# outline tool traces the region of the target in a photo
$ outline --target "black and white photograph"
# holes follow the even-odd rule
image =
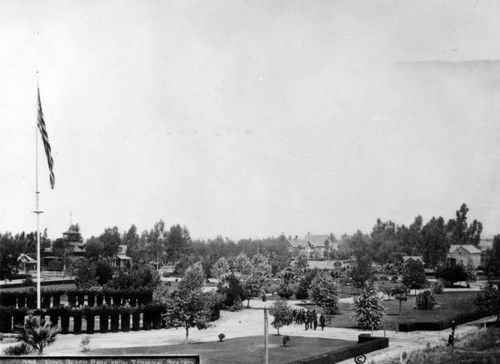
[[[493,0],[37,0],[0,0],[0,364],[348,364],[498,363],[500,353],[500,2]]]

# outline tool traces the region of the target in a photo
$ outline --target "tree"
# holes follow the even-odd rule
[[[268,261],[267,257],[260,254],[255,254],[250,261],[251,269],[247,274],[242,274],[241,278],[241,283],[244,293],[244,297],[247,301],[247,307],[249,307],[249,300],[256,296],[260,293],[262,288],[269,279],[271,272],[271,267]]]
[[[468,274],[466,269],[463,264],[457,264],[451,261],[448,261],[444,264],[442,264],[436,268],[435,274],[436,278],[440,279],[448,286],[452,286],[456,282],[466,282],[468,279]]]
[[[498,286],[499,285],[495,286],[491,280],[489,280],[483,291],[479,293],[474,302],[475,305],[480,311],[490,315],[497,315],[497,323],[500,323],[500,290]]]
[[[367,255],[358,255],[356,258],[356,264],[349,273],[349,276],[351,279],[354,287],[358,288],[362,288],[367,281],[373,281],[374,277],[374,272],[372,266],[372,262],[371,258]]]
[[[108,282],[112,280],[114,273],[114,271],[112,267],[108,261],[103,259],[100,259],[96,264],[95,271],[96,277],[99,285],[104,285]]]
[[[137,289],[146,288],[153,289],[157,287],[160,282],[160,278],[157,271],[149,264],[134,264],[131,270],[127,271],[120,271],[117,276],[107,283],[108,288],[125,289]]]
[[[42,355],[44,348],[54,343],[57,335],[59,331],[58,327],[53,327],[49,321],[46,322],[30,315],[26,320],[24,325],[18,325],[16,329],[16,340],[26,343],[28,345],[38,352],[38,355]]]
[[[372,283],[367,282],[362,289],[360,295],[354,298],[353,313],[351,317],[362,329],[371,329],[373,336],[373,331],[382,328],[384,319],[386,315],[386,309],[383,305],[382,300],[377,296],[377,292]]]
[[[433,217],[422,229],[422,238],[423,246],[421,250],[424,262],[430,267],[434,268],[446,260],[450,245],[447,239],[447,235],[445,223],[442,217],[437,218]]]
[[[469,258],[466,266],[464,267],[465,271],[465,281],[467,285],[467,287],[470,287],[470,283],[476,282],[477,280],[477,272],[475,267],[472,261],[473,260]]]
[[[391,293],[399,302],[399,315],[401,315],[402,303],[403,301],[407,302],[408,289],[404,285],[400,285],[393,288],[392,287]]]
[[[92,287],[97,285],[96,272],[96,267],[94,263],[85,258],[79,259],[75,262],[76,271],[75,278],[75,283],[78,289],[88,289]]]
[[[21,246],[18,244],[16,242],[10,233],[6,233],[4,234],[0,234],[0,279],[11,279],[13,273],[17,272],[19,264],[18,259],[22,251]]]
[[[103,234],[101,234],[98,238],[103,244],[103,255],[106,257],[113,257],[118,254],[120,244],[122,244],[121,235],[117,227],[116,226],[112,228],[106,228]]]
[[[291,324],[293,320],[293,314],[292,310],[284,299],[279,299],[274,302],[272,307],[269,312],[274,318],[271,324],[277,331],[277,335],[280,336],[279,329],[284,326],[287,326]]]
[[[403,272],[402,283],[407,287],[411,289],[415,289],[415,291],[424,287],[427,280],[425,272],[424,265],[418,260],[409,259],[405,263],[403,267]]]
[[[391,252],[393,252],[397,243],[396,236],[396,225],[391,221],[383,222],[378,218],[376,224],[373,228],[371,235],[371,256],[376,263],[382,264],[387,263],[389,260]]]
[[[340,286],[333,278],[329,273],[325,272],[321,272],[315,277],[311,283],[311,286],[309,290],[309,296],[311,301],[321,307],[326,314],[334,314],[339,310],[339,306]]]
[[[310,288],[312,282],[316,276],[320,272],[318,268],[313,268],[305,273],[305,274],[300,280],[297,288],[295,294],[296,299],[305,300],[309,298],[309,286]]]
[[[201,289],[205,280],[203,269],[200,263],[196,263],[190,267],[186,270],[182,279],[179,284],[178,289],[182,290],[186,290],[190,291],[191,290]]]
[[[96,261],[100,258],[104,256],[104,245],[102,241],[97,238],[93,237],[86,242],[85,247],[85,257],[92,261]]]
[[[170,325],[178,327],[184,327],[186,332],[185,343],[188,344],[189,328],[196,327],[199,329],[206,329],[206,323],[210,316],[210,311],[207,309],[204,295],[201,289],[190,290],[184,289],[178,289],[172,293],[171,297],[167,306],[167,312],[162,316],[167,325]]]
[[[485,254],[485,270],[488,275],[495,275],[500,273],[500,235],[494,235],[493,241],[492,248],[487,250]]]
[[[225,257],[221,257],[214,263],[211,269],[211,277],[217,279],[222,282],[225,278],[226,275],[230,273],[230,265],[228,261]]]
[[[137,231],[137,228],[133,223],[130,228],[123,234],[122,243],[126,245],[127,247],[126,251],[126,255],[132,258],[133,262],[140,262],[143,257],[144,248],[141,243],[140,237]]]
[[[307,252],[301,250],[295,259],[294,266],[297,272],[296,275],[300,276],[300,275],[304,274],[304,273],[309,266],[309,258]]]
[[[456,218],[448,220],[447,229],[450,239],[451,244],[462,245],[471,244],[477,247],[479,246],[481,233],[483,228],[482,223],[475,220],[470,224],[467,223],[467,214],[469,209],[465,203],[461,205],[460,209],[456,211]]]
[[[199,262],[199,258],[193,255],[189,254],[182,254],[174,267],[174,274],[179,275],[183,275],[189,267],[198,262]],[[202,262],[199,263],[202,264]]]
[[[186,250],[190,241],[191,241],[190,236],[188,229],[178,224],[171,226],[166,238],[166,251],[168,259],[173,262],[177,262],[180,257]]]

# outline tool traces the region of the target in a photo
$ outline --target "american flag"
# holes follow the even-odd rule
[[[55,180],[55,176],[53,171],[54,163],[53,159],[51,155],[51,149],[49,141],[46,127],[45,123],[41,103],[40,92],[38,87],[38,127],[40,131],[42,138],[45,151],[48,163],[50,174],[50,180],[51,188],[54,189]]]

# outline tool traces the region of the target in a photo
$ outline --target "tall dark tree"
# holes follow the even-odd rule
[[[487,250],[484,257],[485,265],[485,270],[488,275],[496,275],[500,274],[500,235],[494,235],[493,241],[492,248]]]
[[[103,234],[100,235],[98,239],[103,243],[103,252],[104,256],[108,257],[112,257],[116,255],[119,250],[119,246],[122,244],[121,235],[117,227],[116,226],[112,228],[106,228]]]
[[[403,267],[403,272],[402,283],[410,289],[416,289],[414,290],[420,289],[424,287],[426,282],[426,276],[424,266],[419,260],[408,259],[405,263]]]
[[[483,228],[482,223],[475,220],[470,224],[467,223],[467,214],[469,209],[464,202],[456,213],[456,218],[448,220],[447,229],[449,235],[450,243],[458,245],[471,244],[477,247],[479,246],[481,234]]]
[[[172,262],[176,262],[180,257],[186,250],[190,241],[190,235],[188,229],[177,224],[171,227],[167,236],[166,245],[167,259]]]
[[[423,220],[420,215],[415,218],[413,223],[408,227],[404,226],[398,227],[397,236],[398,242],[397,251],[405,253],[407,255],[418,255],[422,254],[423,248],[423,241],[422,230]]]
[[[356,257],[356,264],[349,273],[349,277],[351,278],[353,286],[359,288],[363,288],[366,282],[373,282],[374,278],[374,271],[372,267],[372,261],[369,255],[361,255]]]
[[[18,262],[18,258],[22,251],[22,246],[16,242],[10,233],[0,234],[0,279],[11,279],[13,274],[17,272],[19,263]]]
[[[447,239],[445,222],[442,217],[437,218],[433,217],[422,229],[422,241],[423,245],[422,249],[422,253],[424,261],[428,266],[434,268],[446,260],[446,257],[449,250],[449,243]]]
[[[389,261],[391,252],[395,251],[397,243],[396,232],[396,225],[391,221],[384,222],[378,219],[374,227],[371,234],[371,255],[373,260],[378,263],[381,264],[387,263]]]
[[[102,241],[97,238],[93,237],[92,237],[86,242],[85,247],[85,257],[90,260],[94,262],[95,262],[99,259],[104,256],[104,245]]]

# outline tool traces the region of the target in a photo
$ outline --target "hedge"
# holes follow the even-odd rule
[[[405,322],[399,323],[399,331],[403,332],[420,331],[439,331],[444,330],[451,327],[451,322],[454,321],[456,325],[462,324],[482,318],[488,316],[488,314],[481,312],[477,311],[475,312],[465,313],[454,316],[450,318],[446,318],[438,321],[421,321]]]
[[[82,309],[67,307],[52,307],[47,309],[33,310],[29,310],[26,308],[16,308],[0,307],[0,332],[5,333],[9,333],[15,331],[15,325],[24,325],[25,317],[31,314],[38,315],[50,321],[54,326],[59,326],[61,330],[61,334],[78,334],[82,333],[91,334],[95,332],[105,333],[110,331],[112,332],[136,330],[156,330],[165,327],[163,320],[163,315],[167,309],[167,305],[163,304],[150,304],[145,306],[133,307],[120,307],[110,306],[86,307]],[[218,312],[213,312],[211,316],[213,317],[217,316]],[[100,317],[96,328],[96,317]],[[86,325],[82,325],[85,319]]]
[[[121,306],[127,304],[132,307],[143,305],[147,305],[152,302],[153,292],[151,289],[142,288],[135,290],[105,290],[99,291],[74,289],[65,291],[61,290],[43,290],[41,294],[42,301],[41,307],[47,309],[53,307],[57,307],[61,305],[61,296],[66,295],[68,304],[72,307],[81,306],[87,306],[92,307],[105,305]],[[36,309],[36,291],[31,290],[27,292],[2,292],[0,295],[0,306],[6,307],[19,308],[25,307],[32,309]]]

